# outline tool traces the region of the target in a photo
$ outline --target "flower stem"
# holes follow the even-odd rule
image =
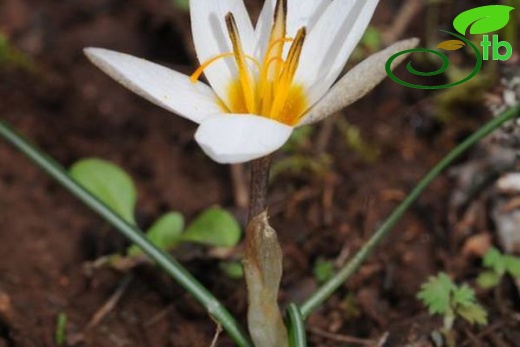
[[[179,263],[167,253],[159,249],[150,242],[139,229],[125,222],[119,215],[114,212],[70,177],[66,170],[52,158],[29,143],[18,134],[4,121],[0,121],[0,135],[31,160],[75,196],[114,227],[118,231],[141,248],[148,257],[153,260],[168,274],[190,293],[194,296],[197,301],[207,309],[208,313],[218,321],[239,347],[251,347],[250,342],[234,318],[210,292],[199,282]]]
[[[339,287],[346,282],[372,252],[419,196],[437,176],[462,154],[474,145],[506,122],[512,119],[520,116],[520,105],[508,110],[499,116],[491,120],[455,148],[442,159],[417,185],[407,197],[394,211],[362,248],[358,251],[351,261],[344,266],[334,277],[327,282],[314,293],[301,305],[300,310],[301,314],[305,318],[316,308],[320,305]]]
[[[270,168],[272,159],[272,155],[269,155],[256,160],[251,163],[251,176],[250,195],[249,218],[250,221],[267,209],[267,194]]]
[[[251,169],[251,184],[249,222],[246,229],[245,246],[243,265],[248,294],[248,326],[255,347],[288,347],[287,331],[278,304],[278,294],[283,268],[283,256],[281,247],[278,240],[276,231],[269,224],[267,210],[267,192],[271,157],[267,156],[253,162]]]

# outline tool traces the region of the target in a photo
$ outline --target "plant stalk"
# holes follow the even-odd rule
[[[254,218],[259,215],[267,209],[267,197],[269,178],[272,156],[270,155],[255,160],[251,163],[251,174],[250,197],[249,216],[248,220],[250,221]]]
[[[253,162],[251,169],[251,184],[249,222],[246,230],[244,260],[243,258],[244,271],[248,294],[248,327],[255,347],[288,347],[288,334],[278,304],[278,295],[283,267],[283,256],[276,232],[269,224],[267,210],[267,192],[271,157],[267,156]]]

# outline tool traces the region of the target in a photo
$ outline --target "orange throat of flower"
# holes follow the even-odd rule
[[[203,63],[191,76],[192,82],[196,82],[205,69],[217,60],[230,57],[234,58],[238,73],[237,78],[229,83],[227,93],[227,100],[220,102],[225,113],[255,114],[269,118],[291,126],[296,125],[301,117],[308,107],[308,100],[303,86],[294,82],[294,77],[299,64],[299,60],[306,34],[305,27],[300,28],[294,38],[287,38],[286,33],[286,0],[279,0],[276,5],[274,19],[269,44],[262,62],[244,53],[235,20],[231,13],[227,14],[226,21],[229,36],[231,40],[233,51],[216,56]],[[286,43],[292,43],[284,60],[284,47]]]

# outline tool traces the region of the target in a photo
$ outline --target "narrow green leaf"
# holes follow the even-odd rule
[[[289,347],[307,347],[307,340],[304,319],[297,305],[291,303],[287,308],[287,324],[289,332]]]
[[[169,250],[175,247],[180,241],[182,232],[184,228],[184,219],[181,213],[175,212],[171,212],[164,215],[160,218],[150,227],[146,233],[147,238],[157,247],[163,250]],[[132,245],[127,252],[129,256],[133,256],[143,253],[138,246]]]
[[[477,7],[466,11],[458,15],[453,22],[454,28],[463,35],[466,35],[467,28],[470,28],[470,34],[485,34],[499,30],[506,26],[511,18],[509,14],[514,8],[514,7],[502,5],[488,5],[486,6]]]
[[[300,309],[303,317],[308,317],[313,310],[315,310],[351,277],[374,251],[384,238],[387,237],[391,230],[407,211],[410,207],[432,182],[459,157],[478,142],[500,127],[506,122],[517,118],[520,114],[520,104],[508,110],[484,125],[451,151],[422,178],[417,185],[401,203],[380,226],[371,237],[353,257],[351,261],[344,265],[333,278],[319,288],[306,300],[301,304]]]
[[[63,346],[66,342],[67,315],[65,313],[61,312],[57,317],[56,322],[55,341],[56,345],[61,346]]]
[[[241,235],[241,230],[239,225],[235,218],[230,213],[223,209],[219,208],[211,208],[198,215],[187,228],[182,237],[182,241],[190,241],[218,247],[233,247],[239,242]]]
[[[15,148],[31,160],[48,175],[111,225],[124,236],[142,247],[148,258],[156,262],[169,276],[194,297],[223,328],[239,347],[252,347],[249,337],[243,331],[238,322],[215,296],[188,272],[181,264],[168,254],[154,246],[148,241],[137,227],[131,225],[125,221],[117,214],[79,184],[76,180],[72,179],[65,169],[50,156],[29,142],[15,131],[8,123],[0,119],[0,138],[4,139]]]
[[[121,216],[127,222],[135,226],[134,211],[136,200],[136,189],[132,179],[125,171],[116,165],[108,161],[96,158],[79,160],[70,169],[70,175],[79,183],[115,212]]]
[[[7,38],[7,37],[0,33],[0,64],[5,64],[8,60],[8,59],[10,48]]]

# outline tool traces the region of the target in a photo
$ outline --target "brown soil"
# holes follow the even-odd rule
[[[89,63],[82,53],[83,46],[101,46],[142,56],[188,73],[194,69],[194,54],[189,31],[189,16],[173,6],[170,1],[102,0],[87,1],[5,0],[0,4],[0,29],[18,49],[35,62],[37,72],[10,65],[0,67],[0,115],[65,166],[85,157],[100,157],[114,161],[129,171],[138,183],[139,199],[137,214],[140,225],[146,226],[169,209],[183,212],[188,220],[206,207],[217,204],[233,210],[241,220],[246,213],[234,204],[230,168],[211,162],[193,142],[194,124],[156,108],[115,83]],[[195,300],[153,265],[143,264],[123,274],[107,267],[86,272],[85,263],[125,249],[128,242],[3,141],[0,145],[0,347],[55,346],[56,318],[61,313],[67,314],[67,346],[210,346],[217,326]],[[277,175],[271,186],[272,225],[279,231],[286,259],[281,302],[301,301],[317,286],[311,269],[319,257],[339,263],[356,251],[429,168],[468,134],[490,117],[480,104],[458,104],[457,116],[447,123],[436,120],[436,93],[404,88],[389,80],[339,116],[360,129],[363,141],[380,149],[379,159],[368,163],[360,153],[351,150],[337,130],[326,138],[324,149],[332,161],[325,174],[302,172]],[[440,323],[429,317],[414,296],[425,279],[441,270],[472,284],[481,266],[477,256],[461,250],[474,235],[494,235],[490,220],[475,222],[462,233],[449,201],[456,184],[447,174],[438,178],[357,274],[308,320],[310,346],[347,346],[341,339],[350,336],[375,341],[389,331],[387,346],[430,346],[427,337]],[[461,346],[519,346],[518,294],[508,281],[496,292],[479,292],[479,299],[490,312],[490,326],[478,329],[462,323],[456,326]],[[179,254],[186,266],[244,322],[246,307],[244,283],[224,277],[216,260],[197,247]],[[402,1],[386,1],[381,4],[373,24],[382,31],[390,25]],[[440,22],[447,27],[456,14],[475,5],[473,0],[442,6]],[[93,316],[120,287],[124,296],[98,324],[88,327]],[[424,35],[425,9],[409,25],[404,37]],[[310,140],[315,144],[327,125],[321,123]],[[258,13],[262,1],[247,1],[252,13]],[[232,346],[231,340],[222,333],[217,346]],[[314,147],[301,149],[305,154],[316,155]]]

